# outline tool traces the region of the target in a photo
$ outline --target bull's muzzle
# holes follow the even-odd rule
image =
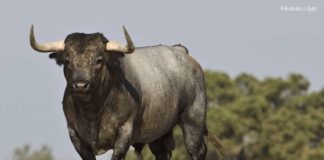
[[[89,82],[81,81],[76,81],[72,83],[72,88],[75,93],[86,93],[90,91],[91,91],[91,84]]]

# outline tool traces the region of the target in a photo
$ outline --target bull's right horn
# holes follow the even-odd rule
[[[30,44],[33,49],[39,52],[60,52],[64,51],[65,46],[64,41],[59,41],[46,43],[42,43],[38,44],[35,39],[34,34],[34,28],[32,24],[30,32]]]

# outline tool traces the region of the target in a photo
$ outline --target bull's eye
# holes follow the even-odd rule
[[[101,56],[96,59],[96,64],[102,64],[103,62],[103,58]]]
[[[100,68],[102,66],[103,62],[103,58],[101,56],[97,58],[96,61],[96,68]]]

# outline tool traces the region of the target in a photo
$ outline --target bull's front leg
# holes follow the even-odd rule
[[[118,131],[118,137],[114,145],[113,153],[112,156],[111,160],[121,160],[125,159],[126,154],[131,144],[133,131],[133,121],[127,121]]]
[[[82,142],[77,134],[77,133],[74,129],[70,128],[68,128],[69,132],[70,138],[75,148],[79,154],[82,159],[83,160],[96,160],[95,155],[90,145],[87,144]]]

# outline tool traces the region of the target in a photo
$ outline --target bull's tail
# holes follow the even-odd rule
[[[211,132],[209,132],[207,128],[206,131],[205,135],[209,142],[213,143],[212,144],[217,150],[221,156],[221,158],[225,160],[230,160],[230,158],[231,160],[230,155],[225,149],[221,143],[221,141],[218,137],[214,136]]]

